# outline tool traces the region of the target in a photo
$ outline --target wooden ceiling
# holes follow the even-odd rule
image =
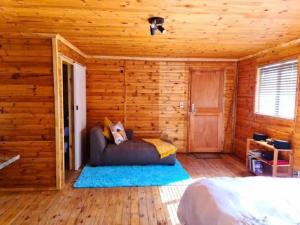
[[[123,1],[111,0],[0,0],[0,32],[45,33],[59,33],[88,55],[133,56],[168,57],[203,57],[226,58],[240,58],[259,51],[300,37],[300,0],[159,0],[127,0]],[[165,27],[168,31],[166,35],[158,35],[151,37],[149,33],[149,26],[146,19],[151,16],[161,16],[165,18]]]

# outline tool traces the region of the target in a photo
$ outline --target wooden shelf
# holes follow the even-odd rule
[[[275,150],[285,152],[291,152],[294,150],[290,149],[278,149],[264,141],[256,141],[253,139],[249,139],[247,140],[251,143],[254,143],[266,148],[270,150]]]
[[[269,162],[271,161],[266,160],[261,157],[258,157],[250,153],[247,155],[249,155],[258,160],[262,162],[271,166],[274,166],[273,163]],[[278,167],[284,167],[291,166],[291,164],[282,164],[284,165],[277,164]]]
[[[246,163],[246,166],[249,171],[253,173],[250,169],[249,164],[249,156],[261,162],[270,166],[271,166],[272,170],[272,176],[288,176],[288,177],[292,176],[293,166],[293,150],[291,149],[278,149],[276,148],[272,145],[270,145],[263,141],[256,141],[252,139],[247,139]],[[252,155],[253,149],[252,151],[250,146],[254,144],[262,148],[261,150],[266,150],[275,152],[274,153],[272,164],[271,162],[253,154]],[[278,165],[278,160],[279,152],[286,152],[289,156],[288,164]],[[287,168],[287,172],[285,173],[280,173],[278,172],[278,168],[285,168],[283,167]]]

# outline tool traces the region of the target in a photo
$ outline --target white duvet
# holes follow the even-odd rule
[[[212,178],[199,180],[188,186],[180,201],[178,209],[178,217],[182,225],[273,225],[300,225],[300,179],[286,178],[256,177],[248,177],[246,178]]]

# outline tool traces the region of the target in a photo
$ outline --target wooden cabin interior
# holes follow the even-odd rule
[[[300,0],[213,0],[175,0],[171,1],[129,0],[115,1],[101,0],[25,0],[0,0],[0,225],[32,224],[159,225],[165,224],[176,225],[300,224],[300,195],[300,93],[299,89],[300,53]]]

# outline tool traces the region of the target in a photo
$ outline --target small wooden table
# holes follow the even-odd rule
[[[20,159],[20,155],[10,156],[0,155],[0,170],[6,167],[11,164]]]
[[[253,139],[247,139],[247,143],[246,160],[246,166],[249,171],[249,159],[248,157],[251,150],[251,145],[255,144],[253,145],[259,146],[263,149],[267,150],[272,151],[274,152],[273,161],[272,163],[260,157],[259,157],[252,155],[250,155],[263,163],[267,164],[272,167],[272,176],[276,177],[277,176],[286,176],[290,177],[292,176],[293,168],[293,150],[291,149],[278,149],[273,146],[268,144],[264,141],[256,141]],[[285,152],[287,153],[289,158],[288,160],[288,164],[280,165],[278,165],[278,160],[279,152]],[[281,167],[287,167],[287,173],[278,173],[278,168],[280,168]]]

